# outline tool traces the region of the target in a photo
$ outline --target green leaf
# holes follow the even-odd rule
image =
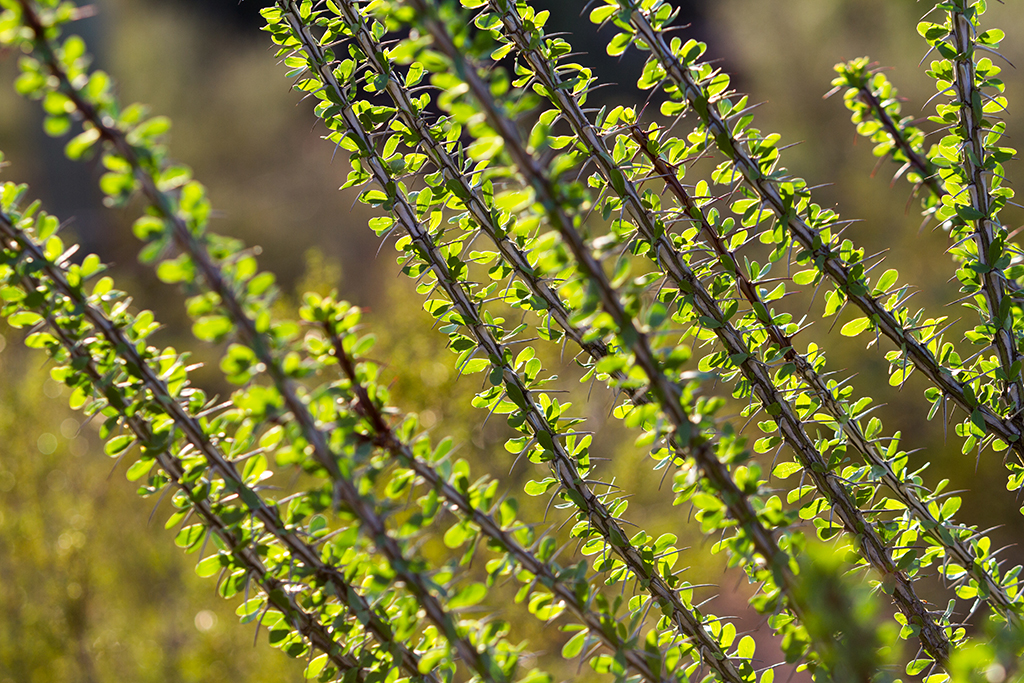
[[[925,670],[929,665],[933,664],[933,660],[925,658],[913,660],[907,664],[906,671],[907,675],[911,676],[915,676]]]
[[[99,130],[95,128],[89,128],[70,140],[65,147],[65,153],[68,158],[72,160],[79,160],[85,155],[100,138]]]
[[[146,476],[156,463],[156,460],[152,458],[144,458],[133,463],[126,473],[126,477],[128,481],[136,481]]]
[[[445,533],[443,537],[443,541],[446,546],[453,549],[458,548],[465,544],[475,534],[468,526],[463,523],[457,523],[450,527]]]
[[[772,476],[779,479],[786,479],[803,469],[799,463],[793,462],[785,462],[777,464],[772,472]]]
[[[233,330],[233,325],[230,319],[225,316],[216,315],[214,316],[205,316],[197,320],[193,326],[193,334],[199,339],[203,341],[216,342],[220,341]]]
[[[876,295],[880,295],[888,291],[895,283],[898,278],[898,271],[894,269],[888,269],[881,275],[876,283],[873,291]]]
[[[156,116],[140,124],[133,129],[129,135],[129,140],[135,144],[139,144],[151,138],[154,138],[162,135],[169,131],[171,126],[171,120],[165,116]]]
[[[1005,38],[1005,32],[999,29],[993,28],[985,31],[976,38],[979,45],[996,46]]]
[[[615,5],[603,5],[592,10],[589,16],[591,22],[597,24],[603,23],[606,20],[618,12],[619,8]]]
[[[119,435],[108,440],[104,448],[104,450],[107,455],[112,457],[120,454],[124,451],[133,443],[135,439],[134,435]]]
[[[71,131],[71,122],[70,117],[63,115],[57,116],[48,116],[44,119],[43,128],[46,134],[52,137],[60,137]]]
[[[317,678],[325,668],[329,661],[329,656],[326,654],[322,654],[311,660],[304,673],[305,678],[310,679]]]
[[[471,359],[462,367],[461,372],[466,375],[473,374],[480,372],[490,366],[490,360],[479,358],[477,359]]]
[[[406,87],[411,87],[418,85],[423,76],[425,70],[422,63],[418,62],[413,62],[409,69],[406,76],[405,83]]]
[[[432,672],[439,663],[448,656],[448,652],[446,648],[436,648],[426,652],[421,655],[418,668],[420,673],[425,674]]]
[[[472,583],[458,591],[449,601],[448,605],[450,609],[455,610],[472,606],[477,604],[485,598],[488,590],[485,585],[481,583]]]
[[[632,35],[625,33],[618,33],[609,42],[606,49],[607,54],[611,56],[618,56],[624,53],[632,41]]]
[[[947,499],[943,505],[940,514],[940,520],[948,520],[952,518],[959,509],[962,503],[961,498],[957,496],[954,496]]]
[[[562,656],[566,659],[572,659],[579,655],[582,651],[585,643],[588,632],[587,630],[582,630],[573,636],[562,648]]]
[[[215,554],[203,559],[197,565],[195,570],[198,576],[205,578],[211,577],[220,571],[224,567],[220,554]]]
[[[7,321],[10,326],[18,329],[35,325],[43,321],[43,317],[36,313],[29,311],[21,311],[8,317]]]
[[[905,380],[913,371],[913,367],[911,366],[905,368],[895,368],[889,378],[889,382],[890,386],[901,386]]]
[[[746,635],[740,641],[737,648],[736,655],[738,658],[746,660],[751,660],[754,656],[756,644],[752,636]]]
[[[524,490],[527,495],[534,496],[542,495],[558,484],[557,480],[549,477],[538,481],[532,480],[527,482],[524,487]]]
[[[175,543],[180,547],[188,549],[196,547],[206,534],[207,530],[202,524],[194,524],[180,530],[175,539]]]
[[[163,235],[166,229],[164,221],[154,216],[141,216],[136,220],[133,227],[133,231],[136,237],[143,241],[149,241]]]
[[[819,274],[819,271],[815,269],[810,269],[808,270],[800,271],[793,276],[794,283],[798,285],[808,285],[814,282],[817,278]]]
[[[855,337],[872,326],[871,319],[867,317],[863,317],[851,321],[845,324],[841,329],[841,335],[848,337]]]

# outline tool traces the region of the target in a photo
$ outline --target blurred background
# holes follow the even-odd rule
[[[254,0],[99,0],[96,16],[77,25],[100,66],[116,77],[123,102],[141,101],[174,120],[170,150],[206,184],[219,216],[211,228],[262,247],[261,265],[275,272],[286,293],[284,311],[307,289],[338,289],[342,296],[368,309],[367,320],[381,340],[375,354],[390,365],[397,404],[455,438],[476,472],[501,476],[517,494],[529,474],[522,465],[508,475],[512,459],[502,446],[508,429],[469,407],[476,381],[456,382],[449,355],[408,280],[399,277],[392,245],[381,246],[366,225],[369,214],[351,192],[337,192],[347,173],[346,163],[320,135],[308,102],[299,102],[275,61]],[[82,427],[39,355],[22,348],[18,334],[0,325],[0,683],[135,681],[142,683],[301,681],[301,667],[237,624],[233,605],[217,598],[214,583],[194,576],[193,561],[174,546],[153,501],[141,499],[98,445],[94,429]],[[890,184],[895,165],[876,167],[870,144],[858,139],[840,97],[824,100],[836,62],[864,55],[892,68],[889,76],[908,100],[904,112],[917,116],[935,89],[920,63],[926,47],[913,28],[931,5],[910,0],[677,0],[689,28],[681,34],[708,42],[710,57],[733,76],[734,87],[762,102],[754,125],[801,144],[783,153],[785,166],[817,186],[816,201],[860,220],[847,234],[870,253],[888,248],[888,264],[920,288],[916,305],[973,325],[974,312],[942,306],[957,297],[944,233],[921,227],[918,203],[905,183]],[[215,391],[230,391],[217,376],[218,351],[192,342],[179,294],[136,262],[137,245],[128,228],[140,209],[105,210],[95,188],[96,168],[64,161],[63,144],[42,134],[38,107],[12,93],[17,55],[0,53],[0,146],[10,163],[1,179],[27,182],[48,210],[69,221],[68,232],[115,266],[115,280],[166,324],[159,341],[192,350],[207,366],[195,378]],[[829,369],[855,376],[856,393],[886,404],[883,417],[888,431],[901,430],[931,486],[946,478],[964,490],[960,521],[988,529],[1000,546],[1014,544],[1020,536],[1019,501],[1005,490],[1005,471],[995,454],[963,456],[939,425],[926,422],[928,407],[916,374],[900,392],[888,386],[883,355],[822,326],[812,326],[805,341],[824,340],[829,350]],[[743,629],[768,631],[746,608],[746,582],[706,559],[709,546],[691,526],[684,508],[671,508],[671,493],[625,434],[610,422],[595,454],[610,458],[600,472],[634,493],[629,516],[656,535],[671,530],[689,547],[690,582],[719,584],[712,612],[738,616]],[[582,1],[548,0],[535,3],[553,11],[548,30],[567,30],[584,63],[617,86],[598,91],[600,104],[641,103],[648,95],[634,87],[642,65],[635,52],[620,60],[604,54],[605,34],[580,17]],[[575,665],[558,661],[563,634],[521,615],[506,614],[547,667],[563,678],[576,677]],[[1012,63],[1024,63],[1024,6],[993,4],[984,22],[1009,32],[1003,53]],[[1022,138],[1021,72],[1007,67],[1010,147]],[[582,408],[594,430],[608,419],[612,396],[595,388],[593,400]],[[948,599],[937,582],[923,591],[940,606]],[[807,312],[807,301],[786,300],[798,319]],[[1002,558],[1018,565],[1024,550],[1010,546]],[[540,518],[544,510],[526,510],[532,500],[519,495],[526,517]],[[1022,213],[1011,209],[1004,220],[1019,227]],[[1020,175],[1019,163],[1009,164],[1009,176]]]

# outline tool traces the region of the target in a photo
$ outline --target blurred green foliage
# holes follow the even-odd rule
[[[162,529],[167,510],[152,510],[156,501],[140,499],[124,477],[125,468],[104,456],[95,432],[98,423],[80,424],[81,414],[67,409],[65,387],[49,379],[38,355],[14,344],[0,352],[0,567],[0,678],[3,683],[93,682],[114,681],[214,683],[220,681],[266,682],[293,679],[302,669],[266,646],[265,632],[254,647],[253,632],[238,628],[233,606],[217,598],[213,584],[195,575],[190,560],[173,545],[173,532]]]

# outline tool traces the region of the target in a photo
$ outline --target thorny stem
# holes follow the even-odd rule
[[[166,385],[137,351],[135,345],[100,311],[86,301],[79,291],[69,285],[61,269],[49,261],[38,247],[16,228],[5,214],[0,213],[0,234],[18,245],[19,250],[44,267],[43,271],[59,292],[80,307],[91,324],[124,359],[138,369],[138,375],[157,402],[214,470],[238,491],[245,492],[250,505],[256,504],[254,514],[264,527],[320,577],[336,585],[340,595],[359,600],[363,599],[337,570],[322,563],[317,552],[287,529],[274,510],[246,485],[235,468],[209,439],[199,424],[169,392]],[[179,489],[189,494],[190,504],[204,520],[204,524],[220,536],[235,557],[242,561],[264,587],[269,600],[284,613],[292,616],[301,631],[342,670],[360,668],[352,658],[339,652],[339,647],[325,626],[299,607],[290,591],[283,590],[280,582],[269,574],[255,548],[238,541],[204,498],[191,495],[192,487],[186,480],[181,460],[166,451],[156,454],[157,462]],[[71,355],[87,360],[86,370],[95,386],[101,386],[103,381],[92,360],[52,317],[48,315],[47,322]],[[142,443],[152,442],[152,433],[146,422],[124,411],[131,401],[122,401],[120,406],[112,404]],[[394,638],[386,624],[363,602],[363,607],[370,616],[367,631],[378,631],[382,646],[404,648]],[[37,291],[39,282],[28,276],[25,280],[27,291]],[[412,662],[419,664],[415,654],[408,652]],[[418,668],[409,672],[418,677]]]
[[[1003,272],[992,263],[993,247],[1001,253],[1004,236],[995,234],[1005,232],[992,216],[987,170],[981,165],[986,156],[982,115],[981,94],[976,85],[976,74],[974,60],[974,25],[962,9],[948,11],[952,22],[952,37],[957,56],[954,60],[955,87],[960,121],[960,134],[963,139],[961,162],[967,179],[971,207],[983,216],[973,221],[979,263],[987,268],[980,273],[990,325],[995,328],[992,343],[998,354],[1002,368],[1007,378],[1003,385],[1006,404],[1013,410],[1021,406],[1024,395],[1021,372],[1024,366],[1012,326],[1013,316],[1006,310],[1006,280]]]
[[[399,194],[382,162],[373,151],[372,145],[350,107],[344,106],[341,114],[350,132],[361,138],[361,147],[369,153],[368,162],[375,179],[393,201],[393,211],[413,239],[419,245],[450,300],[460,313],[464,323],[481,347],[500,368],[510,395],[524,412],[528,426],[534,434],[542,434],[551,444],[553,473],[562,486],[575,494],[592,525],[621,558],[632,573],[648,585],[648,591],[659,601],[671,606],[673,622],[683,636],[696,644],[706,662],[732,683],[744,683],[732,659],[725,655],[720,646],[704,628],[701,620],[683,604],[677,591],[670,588],[663,578],[651,569],[634,546],[628,540],[628,536],[600,499],[581,478],[572,458],[560,441],[561,435],[554,432],[526,384],[505,359],[505,347],[496,340],[488,327],[481,322],[474,302],[460,283],[451,276],[445,260],[419,222],[404,196]],[[308,35],[308,30],[301,21],[293,1],[282,5],[295,35]],[[313,66],[326,83],[337,82],[333,73],[325,64],[314,62]],[[315,44],[314,39],[310,36],[301,42]]]
[[[691,423],[680,402],[680,389],[662,373],[645,334],[636,329],[606,277],[567,215],[561,209],[557,193],[535,159],[522,147],[515,125],[500,113],[475,71],[451,42],[447,32],[424,0],[410,0],[438,46],[452,62],[488,116],[493,127],[500,132],[510,153],[521,172],[534,189],[552,221],[572,250],[585,276],[599,288],[603,307],[614,318],[620,329],[620,335],[624,341],[633,340],[630,346],[648,377],[653,392],[677,429],[690,434]],[[761,524],[748,499],[737,487],[725,465],[717,459],[707,443],[693,449],[693,456],[705,474],[722,494],[734,518],[746,528],[762,555],[771,565],[781,586],[791,595],[793,578],[788,556],[779,547],[771,533]],[[719,673],[729,681],[733,675],[731,667]]]
[[[882,105],[875,93],[865,85],[858,86],[859,96],[871,109],[875,116],[883,126],[897,146],[907,159],[907,163],[921,176],[922,182],[937,199],[947,194],[938,175],[938,170],[926,157],[915,150],[900,128]]]
[[[714,297],[706,290],[644,208],[634,184],[618,170],[602,142],[569,92],[561,86],[546,57],[533,46],[514,7],[498,0],[491,0],[491,8],[499,15],[508,35],[585,145],[602,172],[626,202],[646,239],[657,247],[658,261],[681,289],[693,291],[693,299],[698,312],[719,322],[714,331],[731,356],[747,358],[740,364],[745,376],[757,389],[764,406],[777,405],[781,413],[775,417],[785,437],[807,469],[819,490],[836,510],[847,531],[859,539],[869,563],[895,583],[894,599],[903,613],[922,625],[922,641],[940,662],[948,656],[949,644],[941,626],[915,591],[909,578],[897,569],[888,548],[821,457],[791,404],[779,393],[766,366],[750,354],[741,334],[728,322]],[[602,270],[566,214],[557,208],[559,204],[552,185],[518,141],[517,132],[491,101],[490,94],[457,52],[441,42],[442,50],[454,61],[462,61],[460,71],[465,71],[467,82],[497,130],[501,131],[515,162],[543,199],[554,224],[572,249],[591,282],[600,286],[603,306],[619,325],[625,339],[635,339],[631,347],[667,414],[677,429],[689,422],[678,401],[669,398],[678,393],[659,366],[644,335],[636,330]],[[790,580],[781,582],[798,614],[801,608],[794,597]],[[727,499],[740,493],[734,484],[723,492]],[[762,549],[770,560],[779,550],[776,546]],[[431,31],[436,41],[441,41],[443,31]],[[424,4],[424,0],[415,0],[414,5]]]
[[[544,283],[528,260],[527,254],[514,243],[497,223],[495,214],[487,205],[479,187],[470,183],[457,162],[436,138],[427,121],[413,107],[408,91],[392,73],[391,65],[385,61],[385,53],[378,50],[375,41],[358,9],[347,1],[337,5],[367,61],[377,73],[388,77],[385,89],[405,124],[418,135],[420,144],[436,167],[444,173],[444,177],[460,186],[460,195],[481,230],[491,239],[507,264],[514,268],[519,279],[527,285],[532,293],[546,303],[547,311],[568,337],[596,361],[607,356],[609,351],[603,341],[585,341],[588,329],[572,324],[571,313],[555,290]],[[318,75],[325,76],[320,66],[328,67],[323,50],[307,33],[298,35],[304,52],[311,63],[318,65]],[[648,402],[642,389],[627,390],[632,403],[639,404]],[[345,98],[335,78],[323,80],[341,98]],[[294,0],[289,0],[288,12],[295,17]],[[619,381],[626,377],[620,370],[612,376]]]
[[[1024,454],[1020,417],[1012,418],[1001,416],[985,405],[977,405],[967,397],[964,387],[949,370],[940,364],[929,349],[900,323],[896,316],[875,297],[850,287],[855,281],[848,267],[833,248],[817,242],[818,231],[796,212],[790,209],[775,182],[763,174],[744,143],[734,137],[728,125],[713,106],[708,105],[701,87],[687,66],[681,63],[642,11],[635,8],[630,12],[630,21],[638,36],[652,52],[683,95],[692,106],[713,135],[720,149],[736,166],[745,182],[789,229],[796,240],[809,254],[813,263],[845,293],[846,297],[865,313],[877,326],[879,331],[895,343],[910,360],[912,364],[959,407],[968,414],[977,413],[988,429],[1020,454]]]
[[[563,601],[612,652],[621,652],[631,668],[652,683],[667,683],[670,679],[661,676],[650,668],[650,655],[629,646],[616,634],[614,621],[608,621],[587,608],[574,590],[552,572],[549,566],[524,547],[490,515],[478,509],[461,493],[441,477],[435,469],[414,455],[410,447],[397,437],[362,383],[353,360],[345,350],[343,341],[328,325],[324,325],[325,330],[329,337],[343,374],[347,378],[356,397],[358,409],[367,419],[373,431],[371,437],[376,445],[390,454],[393,458],[414,471],[467,519],[471,519],[488,538],[496,541],[520,563],[522,567],[541,580],[559,600]]]
[[[278,359],[271,354],[264,335],[259,333],[234,291],[225,281],[222,272],[215,264],[205,245],[192,234],[184,220],[175,212],[173,202],[167,194],[158,189],[152,175],[144,168],[134,147],[130,145],[122,132],[104,121],[95,109],[71,83],[49,45],[44,28],[29,0],[20,0],[27,23],[35,35],[34,44],[53,75],[60,81],[62,92],[69,97],[85,120],[97,129],[104,140],[108,141],[131,166],[144,194],[161,216],[171,224],[176,243],[192,257],[211,291],[216,293],[236,326],[241,338],[255,353],[264,366],[313,450],[316,459],[335,483],[337,496],[364,519],[368,532],[400,576],[405,579],[409,590],[422,604],[429,618],[438,625],[470,666],[488,680],[503,681],[504,677],[499,675],[492,678],[492,673],[473,645],[458,633],[453,620],[429,591],[423,578],[404,569],[406,563],[398,546],[385,532],[383,521],[357,494],[351,483],[343,476],[322,432],[307,407],[301,400]],[[403,662],[411,675],[419,675],[418,663],[413,667],[413,652],[407,651],[412,657],[403,654]]]
[[[1009,619],[1019,620],[1019,607],[1000,582],[985,570],[973,548],[959,538],[956,531],[949,528],[948,522],[940,522],[910,486],[893,471],[890,461],[881,453],[875,442],[867,438],[857,420],[851,418],[805,355],[798,353],[790,336],[772,320],[762,320],[764,328],[777,346],[785,351],[785,358],[794,364],[796,371],[830,414],[843,425],[843,430],[850,443],[864,456],[865,460],[883,472],[881,479],[921,522],[925,529],[934,529],[932,536],[955,557],[959,564],[967,569],[968,574],[987,587],[994,605]],[[695,200],[682,185],[676,172],[653,148],[642,131],[634,127],[633,134],[641,148],[682,206],[691,220],[695,222],[718,256],[720,264],[739,264],[738,256],[728,248]],[[736,280],[738,289],[756,311],[760,307],[766,310],[755,285],[740,268],[725,268]]]

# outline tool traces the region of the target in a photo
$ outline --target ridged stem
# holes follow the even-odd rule
[[[765,176],[744,143],[736,138],[723,118],[707,97],[688,66],[682,64],[666,43],[663,35],[652,26],[645,13],[634,6],[629,15],[630,23],[643,43],[652,53],[710,131],[720,149],[736,166],[744,181],[788,228],[795,239],[807,252],[815,266],[841,289],[847,298],[870,318],[880,332],[896,344],[918,370],[950,400],[968,414],[976,414],[988,430],[1010,445],[1018,454],[1024,454],[1020,416],[1004,417],[986,406],[968,397],[964,385],[955,378],[950,370],[941,365],[927,346],[902,325],[894,313],[887,309],[877,298],[857,287],[850,287],[857,282],[833,246],[821,244],[818,230],[813,227],[784,199],[776,181]]]
[[[414,455],[409,445],[396,436],[359,377],[354,361],[346,351],[343,342],[329,325],[324,325],[325,331],[329,337],[343,374],[348,380],[361,409],[372,429],[371,437],[375,444],[404,466],[414,471],[453,507],[479,527],[482,533],[505,549],[522,567],[540,580],[560,600],[565,603],[600,641],[613,652],[622,654],[630,668],[645,680],[654,683],[668,683],[672,680],[651,669],[651,653],[631,648],[615,631],[616,622],[602,617],[588,608],[580,599],[575,590],[557,577],[550,567],[522,545],[491,516],[475,506],[427,463]]]
[[[959,531],[947,520],[939,520],[912,487],[893,471],[891,463],[878,448],[876,442],[866,436],[858,421],[850,415],[806,356],[797,352],[792,338],[772,320],[761,320],[771,340],[781,349],[785,349],[785,358],[794,365],[796,371],[823,406],[841,425],[847,439],[868,463],[882,471],[881,480],[921,523],[924,530],[932,535],[960,565],[966,569],[968,575],[987,587],[992,605],[1009,619],[1020,621],[1020,604],[1009,596],[1005,587],[985,569],[974,549],[960,538]],[[646,134],[634,128],[634,136],[653,165],[659,177],[663,178],[690,220],[696,223],[718,256],[723,269],[736,279],[737,288],[754,310],[768,310],[757,291],[756,286],[740,268],[724,265],[741,263],[738,255],[727,247],[704,212],[682,184],[675,169],[652,149]]]
[[[339,468],[336,455],[328,447],[327,440],[307,406],[299,397],[294,384],[285,371],[281,360],[271,353],[265,336],[258,331],[254,320],[249,316],[235,292],[227,283],[206,247],[189,229],[187,223],[175,212],[173,202],[167,194],[159,190],[152,175],[141,162],[135,150],[121,131],[107,124],[71,83],[48,44],[43,26],[29,0],[19,0],[27,23],[35,35],[34,43],[51,72],[61,83],[61,88],[85,119],[100,132],[101,137],[112,144],[118,152],[131,166],[144,194],[161,216],[171,224],[175,241],[194,261],[211,291],[217,294],[242,339],[256,354],[312,448],[314,456],[334,482],[336,496],[356,513],[363,522],[364,528],[412,595],[421,603],[429,619],[434,622],[468,665],[486,680],[501,683],[506,681],[504,674],[490,663],[465,636],[459,634],[454,619],[431,592],[425,579],[417,573],[408,570],[408,562],[397,543],[387,533],[383,520],[361,496]]]
[[[895,583],[893,597],[902,612],[921,627],[922,640],[929,651],[941,662],[948,656],[949,643],[942,628],[918,596],[909,578],[897,569],[890,550],[857,506],[844,486],[829,468],[792,405],[775,385],[768,368],[752,354],[742,334],[731,325],[714,298],[689,267],[642,203],[636,187],[617,167],[599,135],[584,114],[573,96],[562,84],[549,59],[535,45],[522,23],[513,3],[508,0],[490,0],[490,6],[504,24],[506,36],[515,43],[518,53],[527,63],[588,151],[601,173],[628,206],[644,237],[656,247],[657,262],[683,291],[690,290],[698,313],[718,322],[713,331],[731,356],[746,359],[739,363],[743,374],[755,388],[764,407],[775,406],[779,412],[773,415],[787,442],[796,453],[818,489],[837,512],[848,533],[857,538],[869,563]],[[631,324],[597,263],[569,220],[562,214],[553,221],[580,260],[592,281],[600,284],[606,309],[617,321]],[[638,333],[633,348],[653,387],[665,387],[669,381],[648,350],[645,337]],[[513,156],[533,186],[546,183],[535,162],[511,145]],[[686,418],[678,412],[678,401],[671,407],[662,402],[666,412],[678,429]],[[481,105],[487,110],[496,129],[500,124],[492,120],[500,115],[493,105],[485,102]],[[799,604],[793,602],[791,580],[782,583],[799,615]],[[470,86],[479,99],[489,97],[488,93],[471,82]],[[772,324],[770,317],[761,323]]]
[[[547,307],[546,312],[574,343],[595,361],[608,356],[608,348],[602,341],[586,341],[589,330],[571,323],[571,313],[555,290],[544,282],[530,263],[527,254],[509,238],[498,222],[479,187],[470,183],[458,162],[435,137],[430,125],[414,106],[407,88],[393,75],[393,71],[369,30],[358,8],[349,2],[339,2],[337,6],[353,34],[353,39],[362,51],[367,62],[375,72],[388,77],[384,88],[404,123],[417,134],[419,146],[446,179],[460,187],[459,195],[481,230],[490,238],[506,263],[514,268],[518,277]],[[303,51],[310,62],[317,65],[317,72],[325,85],[333,90],[339,99],[346,97],[335,77],[325,77],[331,71],[324,50],[307,32],[295,35],[301,42]],[[627,390],[631,403],[640,404],[648,401],[642,390]],[[293,0],[281,5],[293,17],[299,16]],[[624,374],[618,371],[613,376],[620,381],[625,379]]]
[[[445,259],[418,220],[415,212],[390,176],[384,163],[373,150],[372,143],[349,105],[342,105],[340,115],[350,133],[360,139],[360,146],[366,155],[362,160],[367,163],[374,179],[384,190],[392,202],[392,210],[402,226],[419,246],[442,288],[461,316],[464,325],[495,366],[500,368],[509,396],[523,412],[530,430],[539,441],[550,443],[552,472],[561,485],[574,494],[575,501],[592,525],[656,600],[670,606],[673,622],[681,635],[690,640],[700,649],[705,661],[731,683],[744,683],[733,662],[704,628],[702,619],[685,606],[677,593],[652,569],[633,545],[619,523],[587,483],[581,478],[571,455],[561,442],[563,435],[553,431],[531,390],[507,360],[506,346],[495,339],[488,326],[481,321],[475,302],[459,281],[452,277]],[[298,10],[292,2],[280,2],[295,35],[308,35],[301,42],[316,43],[298,13],[292,14],[288,9]],[[325,83],[337,82],[329,66],[313,62],[310,67],[318,72]]]
[[[338,595],[356,604],[360,613],[365,615],[364,628],[376,638],[383,649],[396,652],[409,674],[415,678],[420,676],[418,655],[396,640],[390,627],[344,577],[340,570],[323,562],[318,551],[287,529],[276,510],[266,504],[259,495],[247,486],[235,467],[208,437],[199,420],[190,414],[170,393],[166,384],[121,330],[98,309],[87,301],[79,290],[70,286],[60,269],[46,259],[40,248],[21,234],[4,215],[0,214],[0,230],[7,238],[18,242],[26,254],[42,265],[47,277],[63,295],[76,304],[90,323],[111,347],[118,350],[124,360],[137,370],[138,377],[196,450],[202,454],[208,465],[244,497],[253,514],[276,539],[323,581],[333,585]],[[423,678],[431,683],[442,683],[435,676],[428,674]]]
[[[461,78],[467,83],[495,130],[499,131],[505,141],[506,148],[526,180],[535,190],[550,219],[570,248],[587,280],[599,290],[603,309],[612,316],[619,328],[622,339],[633,350],[638,364],[647,374],[652,391],[676,428],[689,432],[690,420],[680,404],[680,388],[668,379],[660,368],[645,334],[636,329],[631,317],[627,314],[602,269],[573,225],[572,220],[561,209],[557,193],[536,159],[529,154],[521,144],[515,125],[500,113],[490,94],[489,90],[450,39],[449,34],[433,15],[433,11],[426,0],[409,0],[409,4],[417,10],[426,29],[435,40],[435,44],[453,63]],[[716,458],[709,448],[697,447],[692,453],[701,468],[719,490],[735,519],[744,525],[764,558],[770,563],[783,590],[791,594],[793,583],[793,574],[787,556],[779,547],[773,536],[761,523],[745,495],[739,490],[724,464]],[[733,672],[719,670],[720,675],[732,681]],[[709,661],[710,666],[715,667],[714,661]]]
[[[907,159],[906,163],[922,177],[922,183],[936,198],[941,199],[946,193],[938,173],[938,168],[933,165],[928,158],[913,147],[901,128],[885,108],[874,91],[864,82],[857,86],[859,97],[870,109],[875,117],[889,135],[895,145]]]
[[[976,84],[974,25],[962,8],[963,0],[952,4],[957,10],[946,10],[952,22],[951,36],[957,54],[954,60],[954,86],[957,96],[955,102],[959,110],[959,134],[962,139],[961,162],[966,177],[971,206],[981,217],[972,220],[980,265],[984,268],[980,274],[987,310],[987,322],[994,330],[992,341],[1006,377],[1003,384],[1005,403],[1013,410],[1019,410],[1023,406],[1024,388],[1021,376],[1024,366],[1013,328],[1012,302],[1007,298],[1006,279],[1003,271],[994,263],[1002,254],[1004,237],[996,232],[1005,233],[993,215],[988,178],[992,171],[984,169],[983,162],[987,157],[984,139],[986,133],[983,120],[983,96]],[[993,260],[992,255],[994,246],[997,254]]]

